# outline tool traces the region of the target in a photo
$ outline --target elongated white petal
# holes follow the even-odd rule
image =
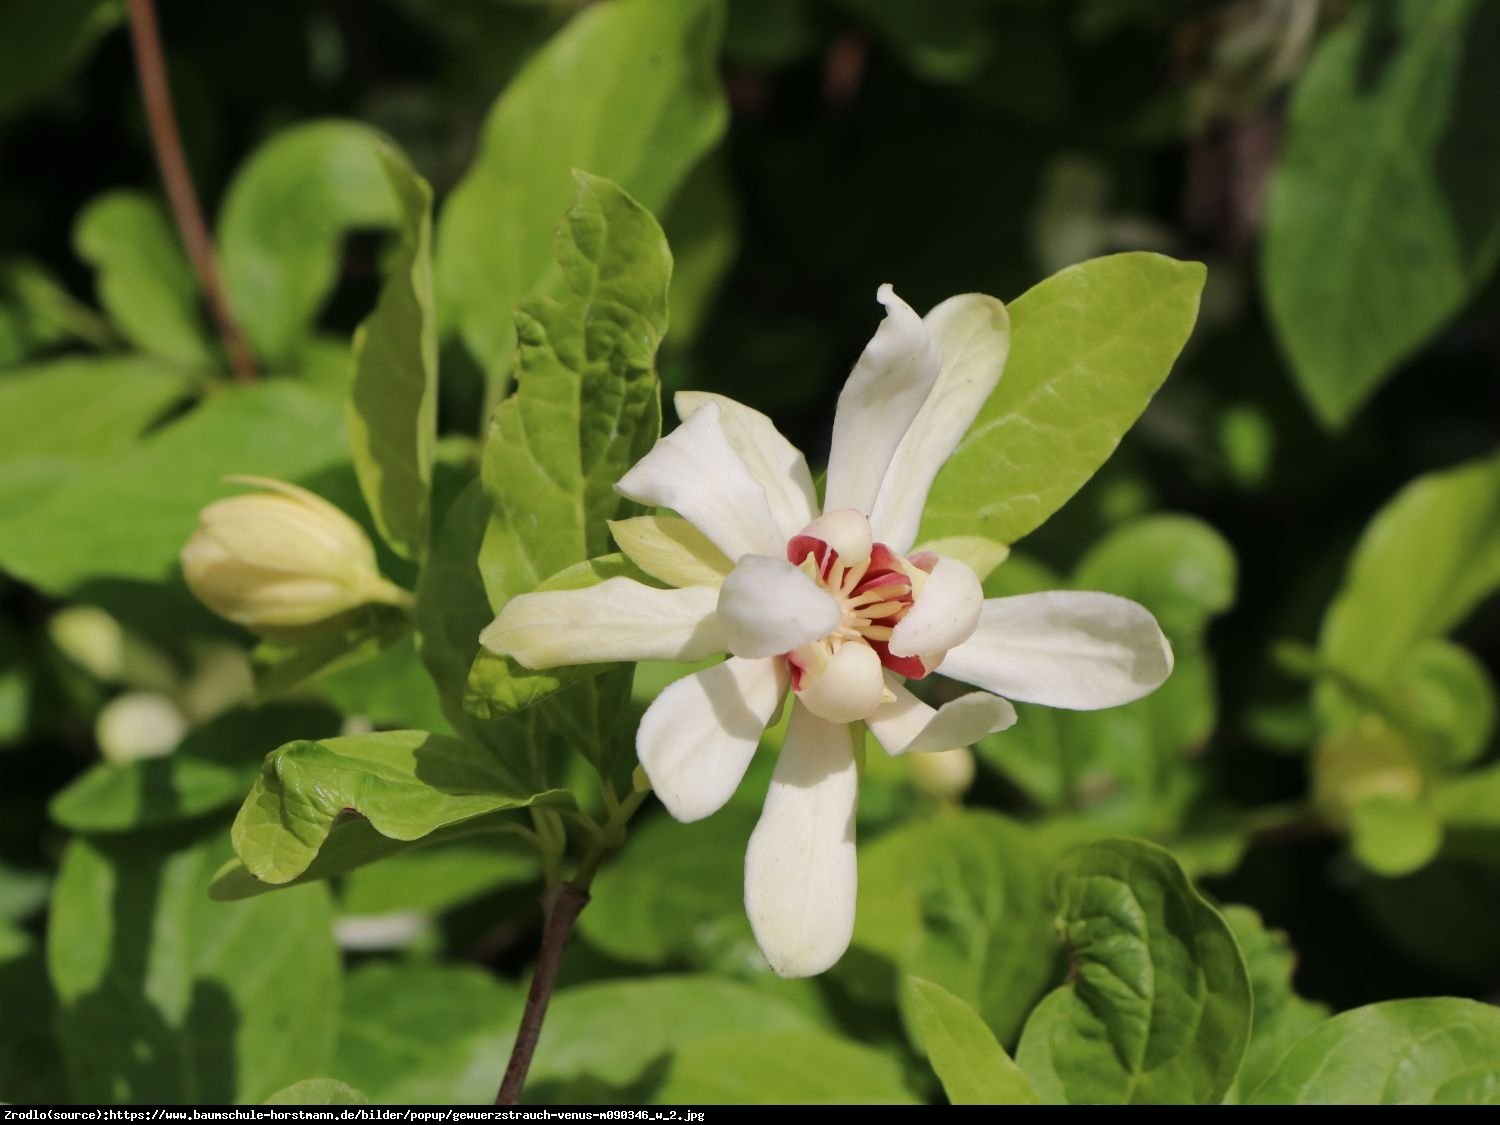
[[[696,661],[727,650],[726,640],[714,614],[719,591],[701,586],[672,590],[656,589],[627,578],[617,577],[584,589],[537,592],[514,597],[479,637],[483,646],[533,669],[573,664],[647,660]]]
[[[879,707],[884,696],[885,685],[879,656],[867,645],[859,640],[843,644],[820,668],[809,668],[807,681],[798,695],[804,706],[814,714],[827,721],[848,723],[863,720]]]
[[[772,515],[765,490],[730,443],[721,422],[721,411],[717,402],[705,404],[673,432],[660,440],[616,485],[617,492],[639,503],[669,508],[684,516],[733,561],[747,553],[773,554],[783,550],[786,538]]]
[[[745,904],[755,937],[772,968],[784,978],[818,974],[834,964],[847,948],[853,931],[857,885],[855,818],[858,782],[851,733],[846,724],[825,722],[796,704],[760,819],[748,845],[745,868]]]
[[[890,638],[890,651],[897,656],[941,654],[967,640],[973,633],[978,623],[984,599],[982,587],[974,571],[963,562],[940,557],[908,613],[896,626]]]
[[[834,598],[803,571],[782,558],[759,555],[744,555],[721,587],[716,612],[728,643],[728,650],[741,657],[767,657],[784,654],[805,643],[824,637],[838,626],[843,614]]]
[[[964,294],[947,299],[928,313],[924,323],[941,355],[941,369],[931,390],[895,452],[870,515],[876,538],[899,553],[906,553],[914,542],[927,496],[938,471],[957,446],[999,380],[1008,357],[1010,332],[1008,312],[999,300],[982,294]]]
[[[686,823],[710,815],[724,805],[742,780],[764,730],[778,710],[789,685],[784,661],[777,659],[748,660],[733,658],[672,683],[648,708],[638,728],[636,744],[639,760],[668,813]]]
[[[825,542],[838,556],[839,562],[845,566],[855,566],[870,559],[873,545],[869,521],[862,512],[847,508],[830,510],[812,521],[798,533],[798,537],[807,537]]]
[[[727,397],[706,392],[683,391],[676,394],[674,402],[679,418],[686,421],[711,401],[719,407],[721,423],[730,443],[765,490],[772,514],[785,539],[811,519],[818,512],[813,478],[803,454],[784,437],[766,415]]]
[[[968,746],[988,734],[1006,729],[1017,721],[1015,709],[1007,700],[985,692],[969,693],[936,709],[921,701],[888,672],[886,685],[896,700],[881,705],[866,721],[871,732],[890,755],[941,752]]]
[[[649,515],[607,522],[611,533],[622,552],[644,572],[675,587],[695,585],[719,586],[734,566],[723,553],[687,520],[675,517]]]
[[[825,509],[851,508],[870,514],[895,452],[930,391],[940,369],[941,357],[920,317],[885,284],[876,295],[888,313],[857,362],[840,395],[834,423],[827,478]]]
[[[1105,593],[1064,591],[1032,594],[988,600],[984,604],[977,630],[967,642],[951,650],[938,669],[940,673],[1016,700],[1067,709],[1090,710],[1125,704],[1149,694],[1167,678],[1172,668],[1171,648],[1151,613],[1133,601]]]

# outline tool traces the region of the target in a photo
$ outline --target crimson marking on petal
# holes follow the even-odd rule
[[[933,551],[922,551],[907,557],[907,561],[924,572],[931,573],[939,560],[939,556]]]
[[[866,642],[875,650],[883,666],[898,674],[910,679],[919,680],[929,675],[932,669],[928,668],[920,656],[902,657],[894,655],[890,651],[888,642],[870,639]]]

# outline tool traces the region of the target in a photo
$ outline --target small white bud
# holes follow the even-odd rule
[[[166,696],[152,692],[128,692],[118,696],[105,705],[96,719],[95,734],[102,756],[111,764],[122,765],[141,759],[161,757],[171,754],[188,732],[189,724],[179,708]]]
[[[197,528],[181,552],[183,576],[195,596],[217,614],[253,630],[293,629],[316,624],[371,601],[404,605],[409,595],[379,576],[373,545],[361,527],[340,509],[305,489],[279,481],[253,477],[233,477],[231,481],[259,486],[267,491],[220,500],[202,510]]]
[[[959,800],[973,784],[976,772],[976,764],[971,750],[967,746],[943,751],[915,753],[905,757],[911,764],[916,784],[925,793],[940,800]]]

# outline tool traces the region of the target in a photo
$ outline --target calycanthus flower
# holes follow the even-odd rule
[[[790,691],[794,700],[786,737],[745,862],[745,906],[757,940],[774,970],[785,976],[813,975],[837,962],[852,938],[856,895],[855,822],[859,723],[892,755],[949,751],[1016,722],[1010,699],[1072,709],[1095,709],[1127,703],[1153,691],[1172,670],[1171,650],[1150,612],[1132,601],[1100,592],[1054,592],[984,600],[979,577],[964,561],[913,546],[929,487],[1001,376],[1007,344],[1003,306],[979,293],[950,298],[921,319],[886,285],[877,294],[888,312],[838,397],[822,513],[805,459],[762,414],[722,396],[684,391],[674,400],[682,421],[617,483],[622,496],[679,513],[683,520],[646,516],[611,524],[618,545],[641,570],[674,588],[660,590],[621,576],[585,589],[529,593],[512,599],[480,639],[485,646],[530,668],[609,661],[729,659],[671,684],[648,708],[637,732],[638,757],[663,805],[680,821],[695,821],[721,808],[741,782],[758,743]],[[981,688],[934,709],[903,686],[935,672]]]

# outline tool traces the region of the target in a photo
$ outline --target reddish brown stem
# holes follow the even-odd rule
[[[544,926],[540,949],[514,1047],[495,1101],[495,1105],[516,1105],[522,1091],[540,1035],[542,1025],[556,981],[563,953],[577,918],[590,899],[588,891],[564,882],[553,896]]]
[[[204,221],[184,154],[170,91],[153,0],[129,0],[131,32],[143,102],[158,166],[179,232],[187,249],[236,378],[242,382],[253,382],[257,376],[253,353],[223,294],[212,243]]]

